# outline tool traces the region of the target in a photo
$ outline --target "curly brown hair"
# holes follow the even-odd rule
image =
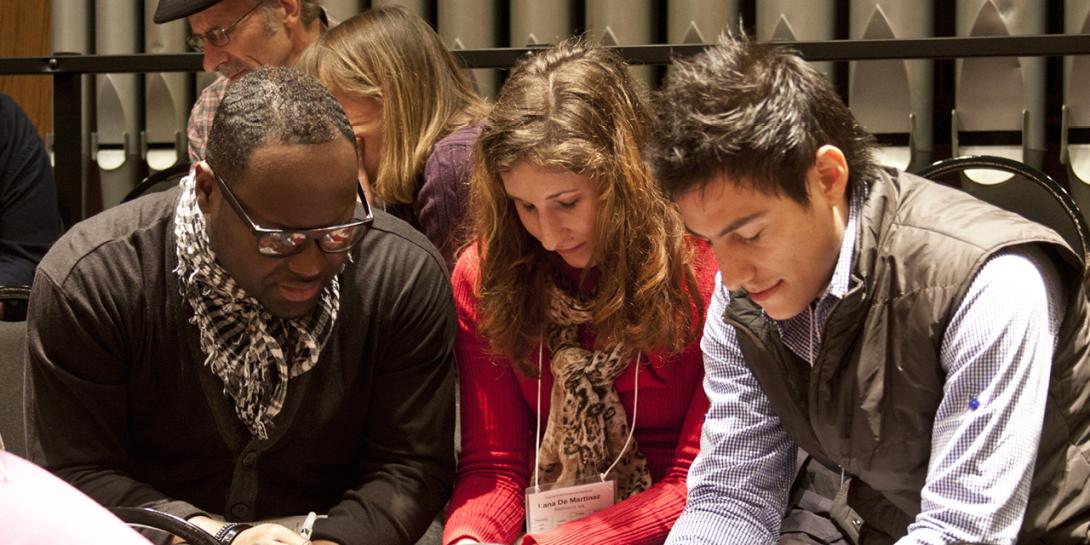
[[[545,168],[559,168],[591,178],[599,197],[594,234],[596,266],[601,273],[592,307],[598,347],[620,342],[635,351],[666,350],[677,353],[696,336],[703,305],[690,262],[693,252],[677,210],[659,190],[640,152],[648,133],[650,116],[642,90],[632,79],[625,63],[614,53],[574,37],[517,64],[486,119],[474,158],[475,170],[471,186],[471,204],[476,219],[474,240],[481,254],[478,284],[480,333],[489,340],[493,353],[510,357],[523,372],[536,375],[536,365],[526,361],[531,348],[540,341],[547,318],[546,286],[554,281],[547,251],[523,226],[506,192],[500,175],[523,161]]]

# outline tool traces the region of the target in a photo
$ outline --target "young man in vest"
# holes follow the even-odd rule
[[[928,180],[877,166],[872,143],[826,79],[791,51],[755,43],[743,36],[725,36],[719,44],[675,68],[660,97],[654,159],[663,189],[676,199],[688,228],[712,244],[721,272],[703,338],[710,405],[700,454],[689,473],[689,503],[667,542],[673,544],[776,543],[795,467],[796,445],[842,476],[842,486],[832,511],[843,532],[861,544],[1015,543],[1086,543],[1090,521],[1090,397],[1085,393],[1090,374],[1088,307],[1083,264],[1055,232]]]
[[[209,134],[215,112],[229,85],[248,71],[264,66],[291,66],[303,51],[317,40],[322,31],[338,23],[330,18],[317,0],[159,0],[153,22],[160,24],[186,17],[193,34],[187,40],[191,48],[204,54],[204,70],[218,73],[219,77],[202,91],[191,111],[187,131],[190,162],[195,163],[205,158]]]

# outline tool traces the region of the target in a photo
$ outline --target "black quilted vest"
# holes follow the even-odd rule
[[[921,510],[920,497],[928,466],[933,419],[943,394],[944,375],[938,355],[946,327],[981,265],[998,250],[1024,244],[1038,245],[1054,261],[1063,280],[1067,306],[1052,367],[1048,404],[1027,512],[1018,543],[1086,543],[1090,524],[1090,326],[1085,272],[1073,252],[1055,232],[957,191],[909,174],[884,175],[873,184],[860,214],[853,267],[853,288],[831,312],[813,368],[783,345],[775,325],[746,297],[735,297],[722,318],[736,327],[744,358],[778,413],[788,434],[804,449],[830,468],[840,467],[852,476],[845,500],[864,520],[859,540],[865,545],[889,543],[906,534],[907,526]]]

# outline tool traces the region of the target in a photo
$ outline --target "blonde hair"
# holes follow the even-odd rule
[[[389,204],[406,204],[414,201],[420,175],[435,143],[453,130],[476,122],[487,113],[487,105],[476,93],[453,57],[444,46],[438,36],[424,20],[401,6],[386,6],[363,12],[324,32],[317,42],[304,52],[296,66],[316,77],[332,92],[358,98],[381,98],[383,106],[383,147],[376,177],[371,183],[377,195]]]
[[[598,194],[598,211],[594,234],[596,265],[601,273],[592,309],[598,347],[621,342],[634,351],[680,350],[695,337],[703,305],[689,261],[692,254],[678,211],[658,190],[640,151],[647,135],[649,115],[642,93],[620,58],[605,49],[590,46],[580,39],[570,39],[517,65],[483,125],[475,155],[475,172],[471,187],[471,209],[476,213],[475,238],[480,254],[479,288],[480,316],[479,330],[489,341],[494,352],[513,358],[520,369],[532,375],[537,367],[524,361],[529,349],[540,340],[548,306],[545,287],[552,281],[547,251],[524,229],[504,189],[501,174],[523,160],[542,167],[560,168],[592,178]]]

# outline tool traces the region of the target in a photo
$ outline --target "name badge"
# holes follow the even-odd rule
[[[553,486],[549,488],[543,486],[538,489],[531,487],[526,489],[526,525],[528,534],[548,532],[567,522],[578,519],[614,505],[616,497],[616,483],[612,480],[603,481],[596,480],[587,483],[568,486]]]

